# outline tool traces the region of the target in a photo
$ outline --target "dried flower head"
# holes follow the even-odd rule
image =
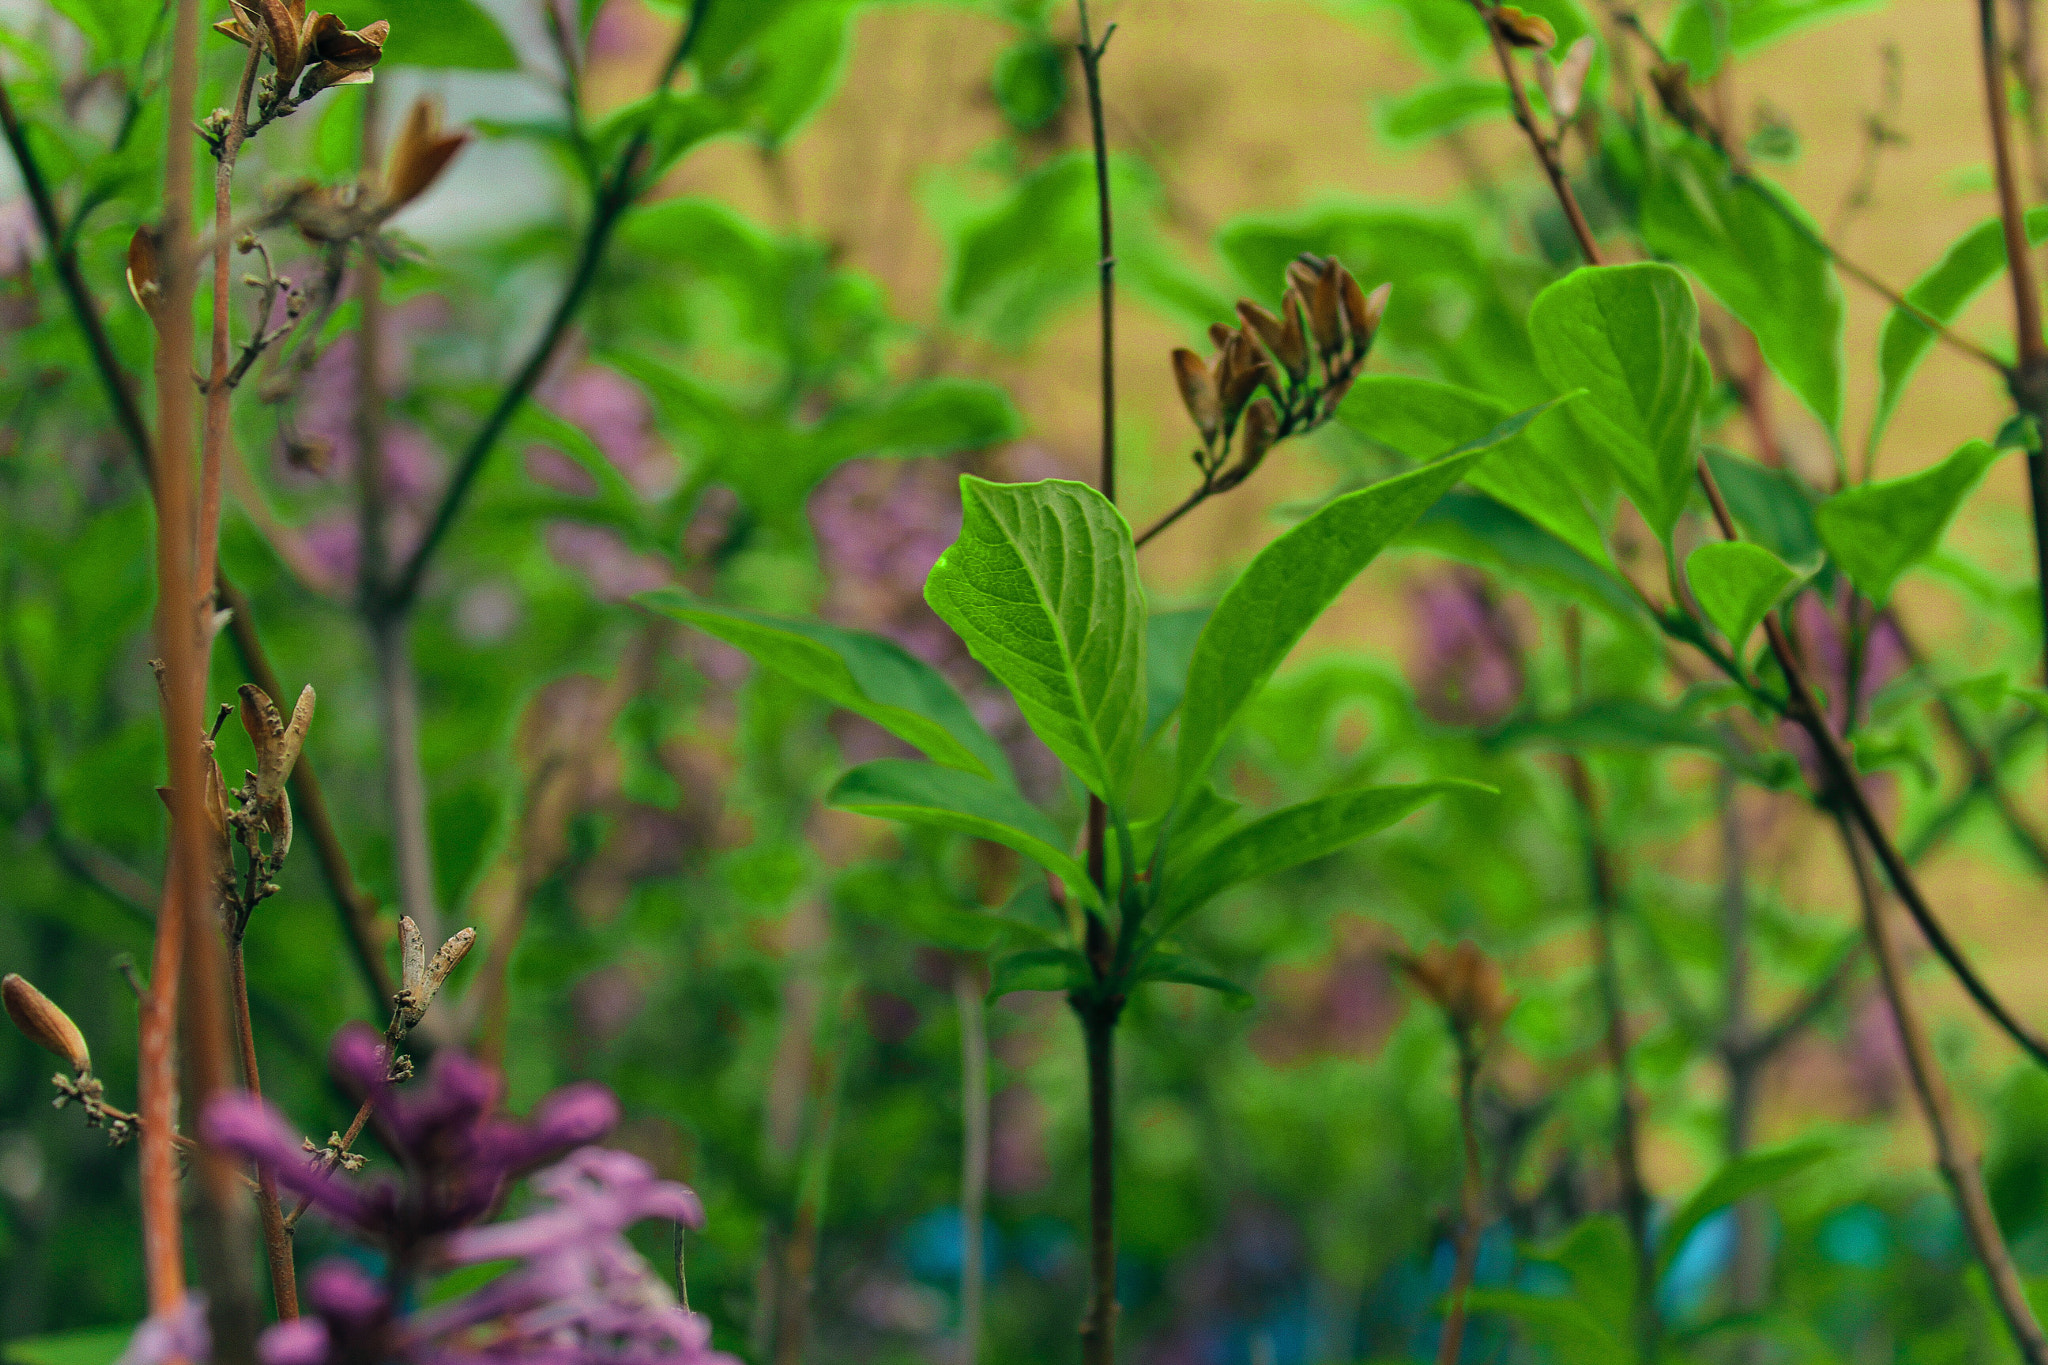
[[[69,1016],[22,976],[11,973],[0,979],[0,998],[10,1019],[28,1039],[65,1060],[77,1074],[83,1075],[91,1072],[91,1059],[85,1037]]]
[[[263,103],[268,111],[279,116],[328,86],[367,83],[374,78],[372,69],[380,60],[389,29],[388,21],[377,21],[356,32],[346,29],[336,15],[307,11],[303,0],[231,0],[233,16],[214,25],[216,31],[246,46],[257,45],[270,57],[274,71]]]
[[[424,96],[414,102],[390,152],[384,176],[382,196],[383,214],[395,213],[429,189],[470,139],[468,129],[448,133],[441,127],[441,107],[438,101]]]
[[[257,795],[266,805],[280,798],[299,757],[315,707],[315,691],[309,684],[302,690],[289,723],[284,722],[275,704],[263,690],[253,684],[242,684],[238,691],[243,704],[239,713],[257,754]]]
[[[447,940],[429,959],[425,951],[425,942],[415,922],[409,916],[400,918],[399,929],[401,948],[401,987],[394,1001],[399,1027],[406,1031],[417,1025],[453,970],[463,959],[475,941],[475,929],[466,927]]]
[[[1514,997],[1506,991],[1499,967],[1468,939],[1451,948],[1434,943],[1420,954],[1396,952],[1392,958],[1409,980],[1443,1012],[1447,1021],[1460,1039],[1484,1039],[1494,1032],[1514,1006]]]

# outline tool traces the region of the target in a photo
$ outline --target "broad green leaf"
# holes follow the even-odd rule
[[[497,71],[518,69],[520,64],[512,46],[491,16],[471,0],[377,0],[375,18],[388,19],[391,28],[384,50],[384,63],[406,66]]]
[[[774,149],[784,144],[827,99],[844,70],[852,5],[842,0],[810,0],[779,19],[752,42],[743,78],[730,98],[748,132],[766,148]]]
[[[1180,954],[1153,952],[1145,957],[1135,975],[1136,982],[1159,982],[1191,985],[1220,993],[1232,1009],[1248,1008],[1255,1003],[1251,993],[1236,983]]]
[[[1598,566],[1612,566],[1602,532],[1603,510],[1611,506],[1613,479],[1604,462],[1589,460],[1569,423],[1552,419],[1534,422],[1468,475],[1466,483],[1533,521]],[[1440,382],[1406,376],[1374,375],[1358,380],[1340,408],[1340,420],[1371,439],[1414,459],[1424,459],[1483,435],[1511,417],[1507,406],[1482,394]]]
[[[959,536],[934,565],[924,592],[930,605],[966,642],[972,655],[1011,690],[1030,726],[1092,792],[1110,802],[1118,799],[1145,733],[1145,604],[1128,525],[1113,506],[1086,484],[1060,480],[1012,486],[962,476],[963,525]]]
[[[1091,975],[1087,962],[1080,954],[1070,949],[1041,948],[1015,953],[999,959],[994,963],[987,998],[992,1001],[1004,994],[1018,990],[1063,991],[1079,988],[1089,983]]]
[[[942,675],[888,639],[811,620],[787,620],[697,599],[679,590],[663,589],[635,599],[653,611],[690,624],[742,650],[764,666],[821,695],[826,701],[874,722],[941,763],[1008,784],[1012,779],[1006,756]]]
[[[1699,343],[1697,307],[1689,284],[1677,270],[1661,263],[1581,268],[1545,289],[1530,308],[1531,339],[1545,376],[1559,389],[1585,388],[1588,396],[1573,405],[1570,416],[1608,457],[1624,490],[1660,537],[1668,541],[1694,483],[1694,428],[1711,379]]]
[[[1162,727],[1180,705],[1192,656],[1202,630],[1211,614],[1210,608],[1152,614],[1147,624],[1146,669],[1147,712],[1146,731],[1148,737]]]
[[[1642,233],[1652,251],[1687,268],[1752,331],[1770,367],[1831,431],[1839,428],[1842,417],[1844,300],[1832,262],[1818,242],[1817,229],[1797,225],[1785,216],[1802,212],[1783,195],[1752,180],[1735,180],[1721,155],[1688,138],[1661,154],[1652,145],[1640,201]]]
[[[1377,117],[1381,133],[1395,145],[1408,145],[1459,128],[1476,119],[1506,117],[1512,110],[1508,89],[1501,81],[1453,77],[1380,102]]]
[[[914,382],[876,403],[852,408],[818,427],[819,446],[833,455],[949,455],[986,448],[1016,437],[1023,430],[1021,421],[1005,390],[994,384],[972,379],[941,377]]]
[[[1232,584],[1201,634],[1190,669],[1188,687],[1182,703],[1178,755],[1178,790],[1187,792],[1205,777],[1228,729],[1246,703],[1271,676],[1311,624],[1384,547],[1403,532],[1495,446],[1514,437],[1541,409],[1524,412],[1477,440],[1431,464],[1337,498],[1267,546]]]
[[[953,831],[1004,845],[1029,858],[1061,878],[1069,895],[1095,907],[1100,900],[1082,865],[1066,851],[1068,841],[1044,814],[1011,788],[958,769],[906,760],[880,760],[858,766],[842,776],[827,795],[826,804],[876,817]]]
[[[1818,1140],[1806,1140],[1750,1152],[1729,1162],[1703,1184],[1672,1217],[1659,1237],[1655,1273],[1661,1279],[1693,1230],[1710,1215],[1774,1184],[1799,1174],[1836,1153],[1834,1144]]]
[[[1389,827],[1436,797],[1454,791],[1496,795],[1493,788],[1460,780],[1444,780],[1412,784],[1368,787],[1331,795],[1276,811],[1228,833],[1167,866],[1153,936],[1162,937],[1213,898],[1229,888],[1335,853],[1355,840]]]
[[[1748,542],[1715,542],[1701,546],[1689,556],[1685,568],[1692,592],[1709,621],[1721,632],[1740,659],[1748,639],[1763,619],[1803,577],[1763,546]]]
[[[1720,447],[1708,446],[1703,454],[1740,530],[1790,564],[1803,564],[1825,553],[1812,519],[1816,496],[1802,480],[1788,470],[1770,468]]]
[[[1469,1314],[1495,1314],[1512,1319],[1530,1341],[1548,1348],[1560,1365],[1609,1365],[1630,1358],[1623,1336],[1588,1308],[1568,1297],[1535,1294],[1520,1290],[1480,1286],[1468,1290],[1466,1303]],[[1625,1327],[1626,1317],[1618,1321]]]
[[[10,1365],[108,1365],[122,1355],[137,1327],[92,1328],[13,1340],[0,1349],[0,1356]]]
[[[1669,58],[1688,62],[1694,83],[1704,83],[1714,77],[1727,56],[1747,53],[1810,24],[1866,8],[1879,0],[1684,0],[1675,11],[1664,45]]]
[[[2001,221],[1995,217],[1978,224],[1949,247],[1941,259],[1906,290],[1904,298],[1919,312],[1943,324],[1951,324],[1967,304],[2006,269],[2007,260]],[[1908,309],[1894,308],[1885,319],[1879,343],[1879,394],[1868,445],[1874,449],[1902,397],[1906,384],[1938,337],[1935,331]],[[2048,236],[2048,207],[2038,207],[2025,214],[2025,226],[2030,243],[2038,244]]]
[[[144,46],[154,28],[157,8],[146,0],[51,0],[51,7],[76,25],[91,44],[102,65],[110,67],[131,68],[139,62],[144,52]]]
[[[1934,552],[1959,506],[2001,453],[1984,441],[1969,441],[1940,463],[1916,474],[1846,489],[1823,502],[1814,511],[1816,530],[1834,561],[1868,597],[1882,606],[1900,575]]]

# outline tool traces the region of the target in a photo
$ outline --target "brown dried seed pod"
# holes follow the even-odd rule
[[[243,703],[239,713],[257,754],[258,795],[267,805],[282,793],[299,756],[315,707],[315,690],[309,685],[302,690],[288,726],[281,718],[275,705],[267,694],[253,684],[243,684],[238,690]]]
[[[1395,961],[1421,991],[1439,1007],[1458,1032],[1490,1032],[1500,1024],[1516,1002],[1506,990],[1499,967],[1468,939],[1449,949],[1434,943],[1420,955],[1396,954]]]
[[[414,920],[408,916],[401,916],[398,926],[401,951],[401,987],[410,991],[417,990],[424,976],[426,964],[426,952],[424,939]]]
[[[470,138],[466,129],[449,134],[441,130],[441,110],[438,102],[425,97],[415,101],[392,149],[386,168],[384,190],[385,212],[392,213],[421,195],[434,183]]]
[[[1234,333],[1234,329],[1222,323],[1211,323],[1208,328],[1208,335],[1212,344],[1220,350],[1227,345],[1229,339]]]
[[[1298,380],[1305,376],[1307,356],[1299,325],[1291,306],[1295,297],[1291,291],[1283,300],[1284,318],[1270,312],[1251,300],[1240,300],[1237,307],[1243,326],[1256,336],[1268,354]]]
[[[137,228],[131,238],[127,252],[126,277],[131,296],[154,319],[161,302],[160,263],[157,240],[153,231],[147,225]]]
[[[85,1038],[70,1017],[23,977],[11,973],[0,979],[0,998],[9,1017],[28,1039],[67,1061],[75,1073],[84,1074],[91,1071],[90,1053]]]
[[[1340,300],[1341,290],[1336,262],[1330,262],[1317,276],[1310,291],[1305,294],[1308,307],[1309,326],[1319,353],[1326,363],[1344,349],[1345,339]]]
[[[1221,408],[1216,382],[1208,367],[1197,354],[1187,348],[1177,348],[1172,354],[1172,364],[1176,380],[1187,411],[1202,435],[1205,446],[1213,446],[1221,424]]]
[[[1279,427],[1279,419],[1275,407],[1267,397],[1261,396],[1250,403],[1244,414],[1239,442],[1239,457],[1228,477],[1228,486],[1235,486],[1254,472],[1276,441]]]
[[[1270,365],[1248,332],[1235,332],[1218,368],[1218,385],[1222,407],[1223,429],[1226,434],[1233,431],[1247,403],[1273,373]]]

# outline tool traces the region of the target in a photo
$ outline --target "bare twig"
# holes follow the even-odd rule
[[[1952,1190],[1967,1236],[1986,1275],[1992,1298],[2027,1363],[2034,1365],[2048,1362],[2048,1341],[2035,1316],[1994,1215],[1985,1189],[1979,1158],[1954,1107],[1954,1101],[1907,987],[1902,958],[1884,923],[1879,892],[1849,819],[1838,810],[1835,821],[1845,854],[1854,872],[1866,933],[1896,1025],[1912,1082],[1935,1145],[1937,1164]]]
[[[232,190],[237,158],[248,133],[247,110],[263,48],[261,41],[251,41],[224,131],[217,147],[214,183],[213,298],[210,371],[206,389],[201,458],[196,584],[211,589],[218,561],[218,541],[225,445],[230,438],[230,326],[233,313],[230,277]]]

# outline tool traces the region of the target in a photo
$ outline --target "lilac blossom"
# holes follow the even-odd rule
[[[172,1361],[198,1362],[206,1360],[212,1349],[207,1314],[207,1300],[203,1294],[188,1292],[175,1316],[150,1316],[139,1324],[115,1365],[164,1365]]]
[[[475,1222],[496,1206],[513,1176],[602,1136],[617,1122],[618,1106],[609,1092],[593,1084],[573,1085],[550,1094],[523,1122],[498,1115],[501,1081],[490,1069],[452,1050],[438,1055],[420,1084],[401,1090],[386,1079],[387,1056],[376,1032],[356,1024],[339,1033],[329,1056],[332,1069],[345,1087],[370,1100],[375,1130],[403,1167],[402,1179],[354,1180],[310,1161],[297,1132],[267,1103],[242,1093],[223,1095],[208,1106],[203,1123],[206,1139],[256,1163],[327,1218],[398,1256],[409,1256],[426,1241]]]
[[[1482,577],[1469,571],[1458,571],[1424,581],[1410,591],[1411,608],[1421,633],[1421,647],[1416,661],[1414,683],[1420,708],[1443,724],[1487,726],[1505,719],[1521,699],[1524,681],[1520,647],[1512,624]]]

